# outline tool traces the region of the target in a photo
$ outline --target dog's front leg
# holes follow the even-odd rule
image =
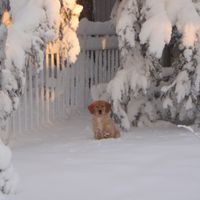
[[[95,139],[102,139],[102,132],[99,130],[95,130]]]
[[[104,132],[103,135],[104,138],[110,138],[110,133],[108,132]]]

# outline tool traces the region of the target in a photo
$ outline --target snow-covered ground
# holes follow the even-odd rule
[[[172,126],[164,128],[134,128],[128,133],[123,133],[121,139],[111,139],[99,141],[95,141],[93,138],[88,115],[79,115],[79,117],[72,118],[63,123],[48,127],[43,130],[21,136],[12,144],[14,156],[13,163],[21,178],[20,188],[18,194],[11,196],[0,196],[0,200],[4,199],[7,200],[200,200],[200,138],[194,134],[185,129]]]

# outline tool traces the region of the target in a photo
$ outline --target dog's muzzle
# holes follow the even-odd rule
[[[100,110],[98,111],[100,115],[102,114],[102,110]]]

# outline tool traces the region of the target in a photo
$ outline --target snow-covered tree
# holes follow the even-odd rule
[[[42,69],[43,65],[44,51],[48,43],[60,39],[62,46],[61,51],[65,52],[63,56],[70,62],[75,62],[80,50],[79,44],[76,33],[79,20],[79,15],[83,7],[76,4],[76,0],[24,0],[18,1],[14,0],[10,0],[9,3],[10,8],[9,12],[4,13],[3,19],[11,19],[10,24],[4,22],[8,20],[3,20],[0,26],[0,38],[7,38],[0,41],[0,45],[6,47],[1,50],[0,57],[1,61],[0,74],[1,78],[0,89],[0,125],[3,126],[6,119],[11,115],[12,111],[17,109],[20,97],[23,93],[25,85],[25,68],[28,67],[29,62],[28,61],[31,56],[38,66],[38,69]],[[4,9],[6,0],[2,0],[0,6],[0,8]]]
[[[25,70],[29,65],[29,60],[31,56],[38,68],[42,70],[43,66],[43,61],[45,49],[49,42],[60,41],[61,45],[60,51],[63,52],[64,59],[66,59],[71,63],[75,62],[80,50],[79,44],[76,33],[79,21],[79,17],[82,7],[77,4],[75,0],[22,0],[18,1],[14,0],[1,0],[0,5],[0,17],[1,21],[0,26],[0,193],[12,193],[16,192],[18,177],[11,163],[11,150],[1,142],[1,132],[4,127],[6,120],[19,105],[20,98],[23,93],[26,83]]]
[[[113,104],[113,109],[115,116],[120,122],[123,128],[129,129],[132,122],[135,125],[146,125],[158,119],[169,120],[175,122],[193,123],[199,112],[199,105],[200,75],[199,52],[200,39],[199,36],[200,21],[199,12],[199,1],[185,0],[118,0],[115,5],[112,14],[113,20],[116,26],[116,30],[119,40],[119,46],[121,54],[121,69],[116,75],[114,79],[109,83],[108,88]],[[170,54],[171,65],[168,69],[162,67],[161,57],[167,44],[170,49],[171,55]]]

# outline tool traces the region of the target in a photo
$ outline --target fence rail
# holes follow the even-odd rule
[[[84,110],[91,101],[91,97],[90,92],[91,86],[107,82],[112,79],[119,65],[119,52],[116,43],[116,36],[106,36],[96,37],[89,35],[86,36],[80,35],[81,51],[76,63],[72,65],[63,60],[59,52],[59,47],[57,43],[51,44],[47,47],[45,58],[44,69],[39,71],[30,58],[26,72],[26,88],[21,99],[21,103],[17,111],[15,111],[8,123],[7,134],[10,137],[15,137],[22,132],[34,130],[48,123],[52,123],[64,119],[69,111],[75,109]]]

